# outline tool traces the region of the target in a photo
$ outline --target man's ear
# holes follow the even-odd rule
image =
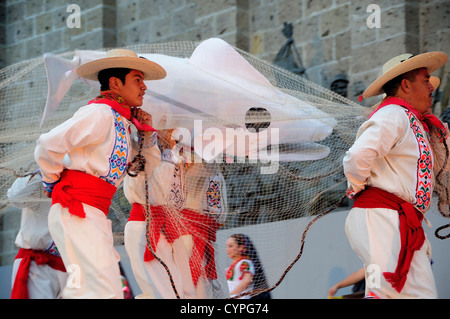
[[[411,84],[411,82],[407,79],[402,79],[402,81],[401,81],[399,89],[401,89],[403,92],[408,93],[410,92]]]
[[[109,80],[109,88],[113,90],[119,88],[120,84],[122,84],[121,80],[119,78],[115,77],[110,77]]]

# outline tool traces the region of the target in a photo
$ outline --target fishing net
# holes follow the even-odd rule
[[[298,257],[301,250],[301,236],[307,228],[304,219],[312,223],[317,217],[329,212],[345,201],[346,180],[342,168],[342,158],[353,142],[358,128],[367,117],[370,110],[301,77],[231,46],[219,39],[212,39],[202,42],[179,42],[127,46],[140,55],[166,68],[167,78],[149,82],[142,109],[151,114],[156,134],[143,134],[135,131],[135,149],[140,153],[114,197],[108,217],[112,220],[116,244],[127,244],[123,233],[135,202],[141,205],[146,220],[138,224],[140,240],[145,245],[145,256],[153,266],[149,281],[155,290],[170,289],[169,297],[225,297],[230,295],[226,282],[237,278],[239,271],[230,267],[219,267],[218,259],[233,264],[225,255],[225,243],[216,241],[218,232],[229,234],[247,232],[245,259],[254,261],[246,265],[264,273],[260,282],[254,281],[252,290],[242,293],[248,297],[275,288]],[[105,56],[106,48],[93,51],[76,51],[29,60],[0,70],[0,162],[0,219],[9,209],[7,190],[18,177],[33,173],[38,169],[33,156],[38,137],[68,119],[79,109],[99,94],[99,83],[78,78],[74,70],[79,64]],[[292,237],[288,248],[280,239],[280,234]]]

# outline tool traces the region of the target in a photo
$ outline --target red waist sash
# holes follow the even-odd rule
[[[11,299],[29,299],[28,285],[29,269],[31,261],[35,261],[39,265],[47,264],[54,269],[64,272],[66,271],[65,267],[62,260],[60,256],[53,255],[42,250],[25,249],[21,248],[16,256],[16,259],[22,258],[21,262],[16,275],[11,295]]]
[[[65,208],[69,207],[69,213],[82,218],[86,217],[82,203],[95,207],[102,211],[106,216],[108,213],[112,198],[115,194],[116,188],[115,186],[95,176],[80,171],[66,170],[61,175],[61,179],[55,186],[52,193],[52,204],[58,203]]]
[[[189,233],[193,234],[194,247],[190,259],[190,265],[192,277],[194,285],[197,285],[199,279],[202,274],[202,269],[203,261],[205,258],[205,276],[209,279],[217,279],[213,241],[214,243],[216,240],[216,233],[220,226],[215,220],[208,215],[187,210],[183,210],[181,213],[188,229]]]
[[[399,215],[399,225],[401,245],[396,269],[394,273],[388,272],[383,273],[386,280],[400,293],[406,281],[409,269],[414,252],[422,247],[425,240],[425,234],[422,226],[423,214],[414,208],[412,204],[405,201],[395,195],[375,187],[368,187],[356,197],[353,207],[366,208],[384,208],[397,210]]]
[[[154,252],[159,241],[160,233],[164,233],[169,243],[173,243],[180,236],[189,234],[193,235],[193,250],[189,261],[193,281],[196,286],[202,273],[203,258],[206,258],[205,274],[208,279],[217,279],[216,267],[215,266],[214,248],[212,242],[216,241],[216,232],[220,226],[215,220],[204,214],[186,209],[179,211],[179,218],[173,218],[168,211],[168,207],[161,205],[150,207],[151,215],[149,228],[150,238],[150,244]],[[128,221],[145,221],[145,210],[143,205],[134,203]],[[147,262],[155,258],[147,246],[144,255],[144,261]]]

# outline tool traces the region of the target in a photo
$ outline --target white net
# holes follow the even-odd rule
[[[147,135],[137,145],[145,159],[145,170],[132,177],[128,177],[115,194],[108,218],[112,219],[116,243],[127,241],[136,247],[143,242],[147,249],[148,264],[154,263],[148,282],[152,288],[169,297],[223,297],[232,294],[233,280],[243,279],[246,272],[253,267],[253,285],[244,295],[253,296],[276,286],[301,251],[301,236],[306,224],[298,221],[303,217],[313,218],[330,211],[345,198],[346,182],[342,169],[342,157],[353,142],[358,129],[370,110],[301,77],[257,58],[216,39],[200,43],[182,42],[128,46],[140,55],[158,63],[167,70],[167,78],[149,82],[142,109],[152,115],[153,125],[158,131],[158,141],[154,148],[146,148]],[[48,87],[44,59],[40,58],[13,65],[0,71],[0,101],[1,105],[0,136],[0,188],[1,218],[8,206],[7,191],[16,178],[38,170],[33,155],[37,137],[71,117],[76,110],[99,94],[99,84],[74,77],[69,71],[81,62],[104,56],[104,49],[96,51],[76,51],[46,57],[47,68],[56,72],[49,76],[51,98],[46,106]],[[246,236],[234,236],[235,244],[246,249],[240,259],[251,260],[242,266],[229,260],[230,268],[217,269],[216,260],[225,260],[224,242],[217,243],[217,230],[226,230],[229,235],[242,232],[252,226]],[[134,202],[142,204],[146,220],[134,229],[136,243],[123,234]],[[278,239],[280,233],[293,235],[290,248]],[[252,241],[259,244],[253,249]],[[225,286],[230,282],[230,290]]]

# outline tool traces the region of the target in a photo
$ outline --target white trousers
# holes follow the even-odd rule
[[[358,208],[352,208],[347,217],[345,227],[346,234],[352,248],[364,263],[366,271],[366,294],[370,291],[380,298],[437,298],[437,292],[431,266],[431,248],[427,239],[419,251],[415,252],[411,263],[409,272],[404,286],[400,293],[393,288],[390,283],[384,279],[383,272],[394,272],[396,268],[401,244],[399,228],[399,221],[398,212],[394,210],[381,208],[370,209]]]
[[[168,273],[158,260],[154,259],[148,262],[144,262],[144,255],[147,244],[146,233],[146,221],[128,221],[125,226],[124,237],[125,248],[130,259],[131,266],[136,280],[143,293],[139,298],[154,298],[153,285],[164,299],[176,298]],[[167,266],[173,279],[178,295],[182,299],[204,298],[199,293],[193,283],[189,263],[190,252],[192,245],[192,236],[188,235],[182,236],[170,244],[163,233],[160,236],[155,253]]]
[[[67,278],[67,273],[54,269],[48,265],[38,265],[35,261],[31,261],[29,269],[29,275],[27,285],[29,295],[29,299],[60,299],[62,294],[63,288],[65,287]],[[14,260],[12,276],[12,287],[14,284],[15,280],[22,258],[19,258]]]
[[[69,213],[67,208],[63,208],[60,204],[53,204],[49,213],[49,230],[62,258],[69,276],[62,297],[66,299],[80,298],[85,299],[122,299],[123,295],[119,264],[120,257],[114,247],[113,235],[110,221],[103,212],[96,208],[85,204],[83,205],[87,218],[80,218]]]

